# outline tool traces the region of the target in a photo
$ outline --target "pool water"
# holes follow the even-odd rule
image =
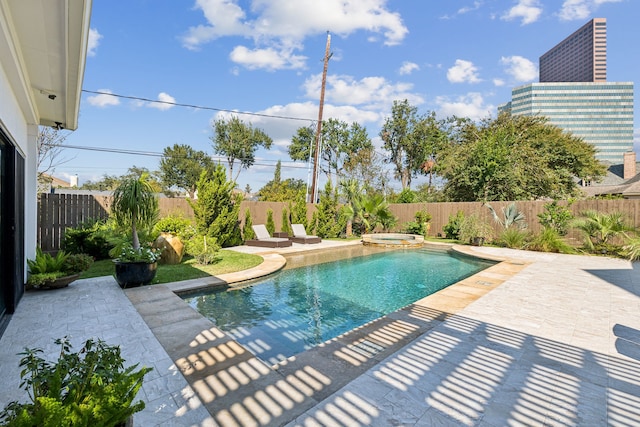
[[[274,364],[436,292],[493,264],[492,262],[451,254],[444,251],[416,250],[397,250],[285,270],[240,289],[208,291],[183,296],[184,300],[264,361]]]

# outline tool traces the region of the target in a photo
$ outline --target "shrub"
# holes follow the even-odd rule
[[[109,258],[109,252],[113,246],[108,240],[114,229],[109,222],[99,221],[88,221],[75,228],[67,228],[63,237],[61,246],[66,252],[77,254],[84,253],[89,255],[98,260]]]
[[[521,229],[527,228],[527,225],[525,216],[522,212],[517,209],[515,202],[513,202],[506,206],[502,208],[502,218],[498,215],[494,208],[488,203],[486,205],[490,211],[493,217],[495,222],[501,225],[504,229],[508,229],[514,226]]]
[[[275,223],[273,217],[273,210],[269,209],[267,211],[267,218],[265,226],[271,236],[272,236],[275,231]]]
[[[249,208],[247,208],[245,212],[245,218],[243,230],[243,238],[246,242],[246,240],[250,240],[255,238],[255,234],[252,227],[252,222],[251,213]]]
[[[565,242],[557,231],[552,228],[548,228],[544,227],[542,232],[534,237],[527,248],[531,250],[545,252],[564,253],[568,254],[575,253],[575,249]]]
[[[119,346],[110,346],[100,340],[88,339],[81,350],[75,354],[66,336],[54,342],[61,347],[58,359],[54,364],[42,358],[43,349],[25,349],[20,362],[21,372],[21,387],[28,391],[30,403],[10,402],[0,414],[0,424],[12,426],[113,426],[122,424],[132,415],[145,407],[144,401],[133,402],[142,385],[144,376],[152,369],[144,367],[137,370],[137,364],[124,369],[124,360],[121,355]]]
[[[448,223],[444,226],[443,225],[443,230],[446,238],[450,239],[459,240],[459,236],[460,228],[465,218],[464,211],[458,211],[455,216],[450,215],[448,219]]]
[[[306,201],[303,193],[299,193],[292,208],[290,205],[289,211],[290,209],[292,219],[292,223],[299,224],[303,224],[306,230],[308,228],[307,207]]]
[[[426,211],[422,210],[415,213],[415,221],[410,221],[405,224],[405,232],[412,234],[416,234],[424,236],[427,236],[430,226],[429,222],[433,217]]]
[[[201,235],[196,235],[187,241],[185,249],[186,253],[194,257],[197,263],[203,265],[207,265],[215,262],[219,260],[218,252],[220,248],[215,238]]]
[[[287,234],[291,234],[291,229],[289,221],[289,217],[288,212],[286,208],[283,208],[282,213],[282,221],[281,232],[286,232]]]
[[[94,261],[93,257],[87,254],[70,254],[68,256],[63,264],[63,270],[70,274],[76,274],[84,271],[90,268]]]
[[[185,232],[191,225],[191,221],[187,219],[180,216],[170,215],[169,216],[162,218],[155,224],[154,229],[154,233],[170,233],[181,237]]]
[[[621,254],[625,257],[632,261],[640,261],[640,237],[636,237],[629,239],[626,243],[622,248]]]
[[[460,226],[458,234],[458,240],[466,244],[474,242],[475,239],[480,239],[483,241],[491,237],[492,231],[488,224],[481,219],[478,214],[474,213],[466,217],[465,217]]]
[[[527,238],[529,235],[529,233],[523,230],[516,228],[511,227],[504,230],[502,232],[497,239],[495,243],[501,246],[514,249],[523,249],[527,244]]]
[[[560,236],[565,236],[568,232],[570,223],[573,218],[571,211],[566,207],[558,204],[555,200],[552,202],[544,205],[544,210],[542,213],[538,214],[539,222],[543,227],[554,229]]]

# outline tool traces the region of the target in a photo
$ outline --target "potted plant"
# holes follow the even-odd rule
[[[28,289],[56,289],[65,287],[74,281],[79,278],[81,272],[88,269],[93,262],[93,258],[86,254],[68,254],[64,251],[60,251],[54,256],[43,252],[39,246],[36,250],[36,255],[35,259],[27,260],[29,271],[29,276],[26,285]]]
[[[10,426],[73,426],[77,425],[94,426],[124,426],[130,421],[133,414],[143,409],[145,405],[143,401],[133,402],[142,385],[144,376],[153,368],[144,367],[137,370],[137,365],[124,368],[119,346],[110,346],[100,340],[88,339],[79,353],[73,352],[69,341],[66,337],[54,341],[60,348],[58,360],[52,363],[42,357],[43,349],[25,349],[20,362],[21,372],[21,386],[28,392],[30,403],[10,402],[0,414],[0,424]]]
[[[118,257],[114,259],[115,269],[115,276],[118,283],[122,288],[133,287],[150,284],[155,276],[159,254],[149,247],[142,247],[140,241],[138,233],[139,228],[151,228],[156,220],[158,213],[158,202],[152,187],[149,182],[147,174],[143,174],[138,178],[125,179],[114,191],[111,213],[119,227],[124,229],[129,228],[131,233],[131,242],[126,244],[117,246],[111,253]]]
[[[492,228],[475,213],[470,215],[465,217],[460,225],[458,239],[465,244],[471,244],[475,246],[480,246],[484,244],[485,240],[492,236]]]

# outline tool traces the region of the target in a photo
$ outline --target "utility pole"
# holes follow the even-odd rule
[[[315,205],[317,197],[317,186],[318,166],[320,146],[320,139],[322,128],[323,109],[326,81],[326,77],[330,55],[330,45],[331,37],[328,31],[327,34],[327,39],[324,60],[324,64],[319,107],[318,122],[315,139],[315,145],[313,175],[311,193],[311,203]]]

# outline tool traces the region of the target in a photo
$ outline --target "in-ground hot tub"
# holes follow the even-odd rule
[[[364,245],[384,247],[394,247],[411,248],[422,247],[424,242],[424,237],[420,235],[397,233],[375,233],[373,234],[366,234],[362,235],[362,241]]]

